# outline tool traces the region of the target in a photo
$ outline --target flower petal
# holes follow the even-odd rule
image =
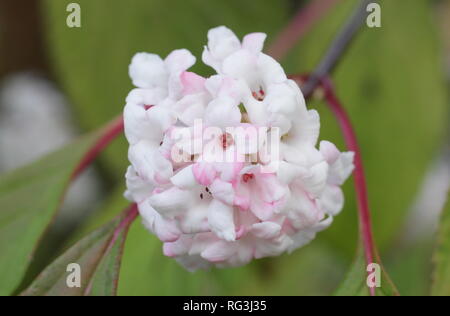
[[[173,174],[172,164],[166,159],[152,143],[144,140],[130,146],[128,156],[129,160],[140,177],[146,181],[149,181],[160,184],[167,183]]]
[[[276,223],[267,221],[265,222],[257,223],[252,225],[251,228],[251,233],[254,235],[259,238],[266,239],[271,239],[276,237],[280,235],[281,230],[281,226]]]
[[[161,216],[158,212],[151,207],[147,200],[138,205],[139,211],[142,217],[144,226],[153,233],[157,235],[160,240],[166,242],[171,242],[175,241],[179,238],[181,233],[176,224],[174,220],[166,219]]]
[[[287,204],[284,212],[290,221],[293,227],[298,230],[305,229],[314,225],[318,223],[322,219],[324,215],[317,206],[315,201],[308,196],[302,189],[296,188],[291,194]]]
[[[236,237],[235,227],[234,222],[233,207],[230,206],[223,203],[218,200],[214,199],[211,203],[208,210],[208,221],[212,231],[220,238],[229,241],[234,241]]]
[[[181,189],[191,189],[197,186],[198,186],[198,184],[195,178],[193,171],[193,165],[190,165],[178,171],[171,179],[172,184]]]
[[[178,73],[182,72],[186,70],[195,64],[196,59],[191,53],[191,52],[186,49],[179,49],[173,51],[168,55],[164,61],[165,64],[170,73]]]
[[[153,194],[149,199],[150,205],[158,212],[163,216],[168,218],[172,218],[178,215],[182,214],[187,211],[192,204],[194,199],[194,194],[190,191],[186,190],[182,190],[176,187],[172,187],[168,189],[159,193]]]
[[[206,126],[209,126],[223,128],[237,126],[241,121],[241,113],[236,103],[232,98],[226,97],[221,97],[215,99],[209,103],[205,113],[205,117],[204,118]]]
[[[215,263],[224,261],[228,259],[234,254],[236,250],[236,246],[231,243],[221,240],[219,240],[209,245],[201,254],[202,257],[207,260]]]
[[[346,179],[350,176],[354,169],[354,163],[353,165],[354,157],[354,152],[343,152],[340,156],[338,160],[330,166],[330,170],[329,183],[337,185],[342,185]]]
[[[203,62],[208,65],[212,67],[219,73],[221,72],[221,62],[228,56],[234,52],[241,48],[241,44],[239,40],[233,32],[229,29],[224,26],[220,26],[209,30],[208,35],[208,45],[205,49],[202,56]]]
[[[344,196],[342,191],[339,186],[331,185],[327,185],[320,198],[320,205],[323,210],[328,214],[335,216],[341,211],[344,205]]]
[[[248,34],[243,38],[242,45],[243,48],[248,50],[255,54],[259,53],[263,50],[264,42],[267,36],[265,33],[251,33],[249,34]]]
[[[220,200],[220,201],[229,205],[233,205],[233,204],[235,197],[234,190],[232,184],[228,182],[223,181],[219,179],[217,179],[213,181],[213,183],[208,187],[211,192],[214,198]]]
[[[208,221],[208,213],[209,203],[206,201],[202,201],[197,203],[188,209],[183,215],[180,220],[180,225],[181,231],[185,234],[195,234],[207,232],[210,232],[210,229]]]
[[[204,186],[208,186],[213,182],[215,178],[217,173],[213,165],[213,164],[205,162],[198,162],[193,165],[193,171],[196,181],[200,184]]]
[[[129,166],[126,173],[125,178],[126,176],[126,182],[127,190],[125,194],[126,198],[134,202],[139,203],[146,199],[151,195],[154,188],[154,183],[149,182],[142,179],[136,172],[132,166]]]
[[[132,59],[132,61],[129,67],[129,74],[135,86],[141,88],[145,88],[166,87],[168,78],[168,73],[164,63],[162,59],[158,55],[154,54],[142,53],[137,53]]]

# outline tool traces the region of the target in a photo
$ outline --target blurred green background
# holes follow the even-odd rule
[[[430,275],[430,257],[434,237],[432,228],[422,235],[413,234],[417,222],[409,220],[428,170],[434,166],[448,146],[449,105],[448,82],[450,1],[415,0],[411,1],[380,0],[382,8],[382,28],[364,27],[332,76],[336,84],[337,91],[356,128],[366,169],[375,236],[387,269],[403,295],[427,294]],[[1,0],[0,5],[0,81],[15,73],[34,70],[56,85],[68,99],[73,120],[80,132],[94,130],[121,113],[126,95],[132,86],[128,76],[128,65],[135,52],[144,51],[166,55],[175,48],[188,48],[199,60],[208,29],[220,25],[227,25],[240,36],[253,31],[267,32],[269,44],[295,13],[310,1],[280,0],[129,0],[69,0],[17,1]],[[346,206],[329,230],[320,234],[314,242],[290,255],[256,261],[242,268],[189,273],[161,254],[161,242],[144,230],[139,221],[133,224],[126,244],[119,284],[119,295],[330,295],[344,275],[354,255],[358,237],[357,214],[352,180],[345,184]],[[127,165],[126,144],[123,136],[103,154],[97,166],[104,187],[100,203],[92,206],[86,219],[68,234],[48,235],[28,276],[30,280],[48,262],[79,237],[113,217],[125,208],[123,176]],[[295,47],[281,63],[289,74],[310,72],[317,65],[340,26],[344,23],[358,0],[343,0],[338,3]],[[336,142],[342,150],[344,145],[337,123],[320,100],[313,100],[308,105],[321,113],[322,130],[321,138]],[[72,1],[81,5],[82,28],[66,27],[66,7]],[[205,76],[212,71],[199,62],[193,69]],[[426,202],[422,214],[428,213]]]

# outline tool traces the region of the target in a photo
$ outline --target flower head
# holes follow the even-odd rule
[[[222,267],[243,265],[254,259],[290,252],[310,242],[318,232],[328,227],[343,207],[343,194],[340,187],[353,170],[353,153],[340,153],[331,142],[322,141],[317,149],[320,125],[319,114],[314,110],[308,110],[302,93],[294,81],[289,80],[278,62],[262,52],[265,34],[253,33],[245,36],[242,43],[232,31],[222,26],[208,31],[208,43],[203,52],[203,61],[218,73],[206,79],[187,70],[195,63],[195,58],[186,50],[175,50],[164,61],[156,55],[140,53],[134,57],[130,66],[130,76],[137,89],[130,91],[124,111],[126,137],[130,143],[129,154],[130,166],[126,175],[127,186],[126,197],[137,204],[145,226],[164,243],[163,254],[174,258],[190,270],[206,268],[212,265]]]

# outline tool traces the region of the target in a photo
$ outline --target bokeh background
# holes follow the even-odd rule
[[[0,0],[0,174],[25,164],[61,146],[80,134],[97,129],[121,113],[126,95],[132,87],[128,74],[128,65],[135,52],[144,51],[166,55],[175,48],[187,48],[200,58],[208,29],[220,25],[229,26],[240,36],[253,31],[267,32],[269,44],[295,13],[310,2],[297,0],[77,0]],[[375,237],[387,269],[403,296],[428,294],[432,266],[430,259],[434,244],[436,224],[449,188],[450,0],[425,0],[403,1],[382,0],[382,28],[364,27],[333,74],[338,93],[354,124],[360,141],[367,174]],[[352,182],[346,183],[346,206],[329,230],[320,234],[314,242],[290,255],[256,261],[242,268],[190,273],[162,255],[160,242],[143,228],[138,220],[133,225],[126,243],[119,283],[119,295],[330,295],[345,274],[354,256],[358,237],[357,214]],[[122,136],[104,153],[98,163],[73,185],[59,215],[46,235],[23,283],[23,288],[51,261],[81,236],[115,216],[128,205],[123,197],[124,185],[123,176],[127,166],[126,143]],[[342,0],[302,39],[281,63],[289,74],[310,72],[317,64],[339,28],[348,17],[357,0]],[[322,124],[321,138],[330,140],[345,148],[338,126],[321,100],[313,100],[307,105],[320,111]],[[68,28],[66,7],[72,1],[81,5],[81,28]],[[206,76],[212,71],[199,62],[193,69]]]

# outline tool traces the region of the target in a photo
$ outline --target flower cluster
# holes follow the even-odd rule
[[[318,232],[328,227],[343,207],[344,198],[340,187],[353,171],[353,152],[341,153],[331,142],[323,141],[317,147],[320,125],[318,112],[306,109],[304,98],[296,83],[288,79],[279,63],[262,52],[265,34],[255,33],[246,35],[241,42],[231,30],[222,26],[210,30],[202,61],[218,73],[208,78],[187,71],[195,62],[195,57],[185,49],[172,51],[164,60],[155,54],[139,53],[133,57],[129,70],[130,76],[136,88],[127,97],[124,115],[126,136],[130,144],[129,153],[130,166],[126,174],[127,190],[125,196],[137,204],[145,226],[162,241],[164,254],[174,258],[190,271],[211,266],[226,267],[243,265],[254,259],[291,252],[311,241]],[[217,132],[207,137],[208,142],[214,150],[193,148],[177,138],[181,131],[191,131],[188,141],[204,137],[204,130],[213,126]],[[229,132],[229,128],[256,129],[266,128],[264,141],[253,144],[241,140],[239,134]],[[277,155],[268,155],[267,150],[277,147]],[[199,119],[203,125],[199,132],[194,126]],[[232,158],[225,161],[217,158],[224,155]]]

